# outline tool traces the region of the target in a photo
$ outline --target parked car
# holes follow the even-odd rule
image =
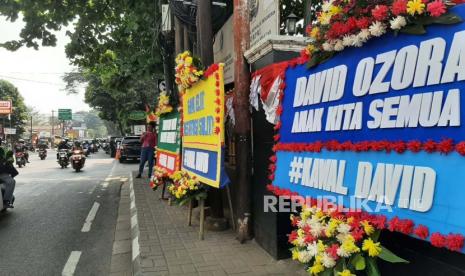
[[[141,158],[140,157],[141,149],[140,136],[127,136],[122,139],[120,146],[119,144],[120,153],[120,157],[119,159],[120,163],[124,163],[126,161],[130,159],[136,160]]]

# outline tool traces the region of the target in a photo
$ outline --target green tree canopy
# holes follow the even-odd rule
[[[19,91],[14,85],[7,81],[0,79],[0,100],[11,100],[13,107],[13,112],[11,115],[11,127],[17,127],[17,135],[21,135],[24,132],[25,122],[28,118],[27,113],[27,109],[24,103],[24,100]],[[5,119],[6,128],[10,126],[10,121],[7,119]]]

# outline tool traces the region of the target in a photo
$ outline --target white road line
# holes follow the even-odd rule
[[[89,213],[81,230],[81,232],[89,232],[91,228],[92,222],[94,220],[100,205],[98,202],[94,202],[94,203]]]
[[[107,188],[109,184],[109,182],[103,182],[102,186],[103,188]]]
[[[74,275],[75,270],[81,256],[82,251],[72,251],[68,259],[62,272],[62,275],[65,276],[70,276]]]

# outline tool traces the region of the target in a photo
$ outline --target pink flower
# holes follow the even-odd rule
[[[391,10],[392,10],[393,15],[397,16],[406,13],[407,5],[407,1],[405,0],[398,0],[394,2],[393,2]]]
[[[379,21],[383,21],[387,18],[389,10],[389,8],[385,5],[378,5],[372,10],[372,14],[375,19],[375,20]]]
[[[436,0],[428,4],[427,5],[427,11],[434,17],[438,17],[445,13],[446,12],[446,8],[444,3],[440,0]]]

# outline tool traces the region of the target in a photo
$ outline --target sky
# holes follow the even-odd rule
[[[0,78],[8,81],[16,86],[23,97],[27,106],[31,106],[36,110],[43,114],[51,114],[52,110],[56,110],[60,108],[71,108],[73,112],[86,110],[90,109],[88,105],[84,103],[84,91],[83,87],[78,95],[69,95],[64,91],[65,85],[61,78],[64,73],[71,72],[73,68],[66,57],[64,48],[69,39],[65,34],[66,30],[64,29],[56,34],[58,41],[56,47],[40,47],[37,51],[32,48],[23,47],[15,52],[11,52],[0,47]],[[0,42],[3,42],[14,39],[19,39],[18,35],[24,24],[20,19],[13,23],[0,16]]]

